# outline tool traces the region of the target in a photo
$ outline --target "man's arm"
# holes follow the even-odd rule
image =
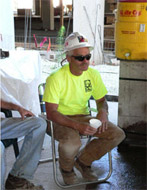
[[[7,102],[3,100],[1,100],[0,105],[0,107],[5,109],[14,110],[18,111],[20,107],[20,106],[17,105],[10,102]]]
[[[98,100],[96,100],[96,102],[98,113],[96,117],[100,120],[101,120],[102,124],[102,125],[98,130],[99,133],[103,132],[107,129],[108,117],[108,105],[106,100],[104,96],[103,98],[102,98]]]
[[[47,117],[48,119],[53,121],[54,122],[58,123],[60,125],[72,128],[79,131],[81,133],[79,134],[88,135],[93,135],[97,130],[89,125],[89,124],[81,122],[76,121],[72,119],[67,116],[64,115],[57,111],[58,105],[59,104],[47,103],[46,101],[46,107]]]
[[[31,112],[25,109],[20,106],[10,102],[7,102],[3,100],[1,100],[0,103],[0,107],[5,109],[14,110],[18,111],[20,114],[23,120],[25,116],[30,117],[30,116],[34,116],[35,115]]]

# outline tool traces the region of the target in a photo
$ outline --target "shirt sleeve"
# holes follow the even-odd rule
[[[94,81],[93,79],[94,84],[93,87],[93,91],[92,95],[96,101],[97,100],[103,98],[108,92],[104,84],[100,74],[97,70],[93,76],[94,76]]]
[[[46,81],[46,84],[44,93],[43,97],[43,101],[50,103],[52,103],[59,104],[59,100],[60,90],[58,81],[56,80],[54,76],[49,76]]]

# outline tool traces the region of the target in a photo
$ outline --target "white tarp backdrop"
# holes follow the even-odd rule
[[[76,32],[76,31],[81,33],[86,36],[90,44],[94,46],[94,50],[92,52],[91,65],[92,63],[97,64],[102,64],[103,62],[103,56],[102,51],[103,47],[104,21],[104,5],[105,1],[103,0],[73,0],[73,31]]]
[[[0,59],[0,77],[1,81],[0,86],[1,98],[5,100],[5,101],[12,102],[16,104],[20,105],[29,110],[33,112],[36,116],[41,113],[40,109],[40,105],[38,93],[38,86],[41,82],[41,58],[39,52],[34,50],[24,50],[26,51],[18,50],[10,50],[9,53],[9,57],[4,59]]]
[[[13,1],[11,0],[0,0],[0,48],[2,48],[4,50],[13,50],[15,48],[14,37],[14,25],[13,8]]]

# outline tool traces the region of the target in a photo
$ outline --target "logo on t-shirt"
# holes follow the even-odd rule
[[[85,87],[85,91],[88,92],[92,91],[92,85],[90,80],[85,80],[84,83]]]

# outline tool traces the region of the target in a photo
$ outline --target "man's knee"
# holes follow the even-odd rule
[[[120,141],[118,142],[122,142],[125,138],[126,136],[124,131],[119,127],[118,126],[117,139]]]
[[[109,138],[111,138],[119,140],[120,142],[125,139],[126,136],[123,130],[119,127],[115,125],[110,122],[109,121],[108,127],[112,128],[111,134],[110,134]]]
[[[68,158],[73,157],[78,153],[78,152],[81,146],[81,143],[80,138],[78,139],[71,139],[70,141],[68,140],[69,141],[60,142],[59,144],[59,148],[62,152],[62,154],[63,152],[65,156],[66,154],[66,157],[70,157]]]
[[[40,129],[40,130],[44,132],[45,130],[46,132],[47,123],[43,118],[39,117],[34,117],[33,119],[36,124]]]

